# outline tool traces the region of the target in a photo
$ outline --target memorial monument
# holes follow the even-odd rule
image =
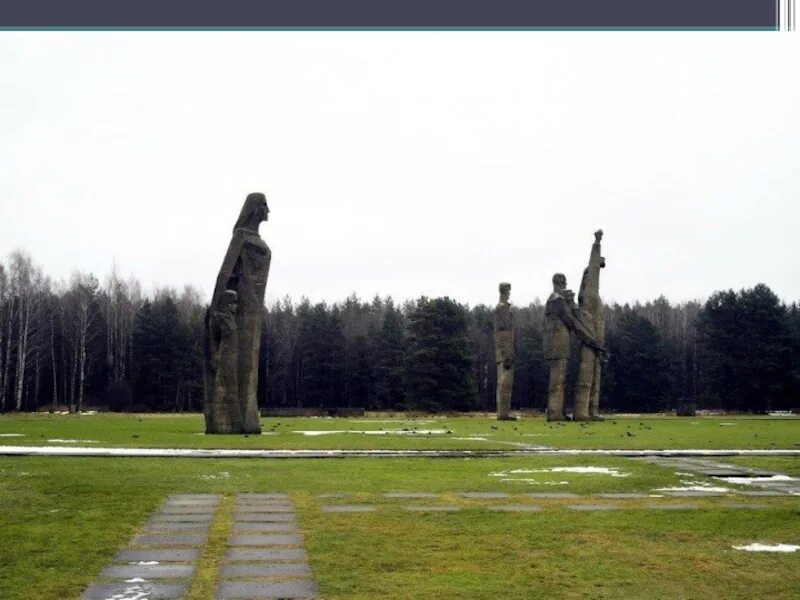
[[[602,346],[604,338],[605,328],[602,304],[599,294],[599,284],[600,270],[605,267],[605,259],[601,255],[602,229],[594,232],[595,240],[590,253],[589,264],[584,271],[578,297],[580,319],[595,340]],[[581,344],[576,392],[574,418],[579,421],[592,420],[603,420],[599,413],[599,399],[602,355],[591,345]]]
[[[543,333],[543,348],[544,356],[549,365],[549,384],[546,416],[548,421],[561,421],[566,420],[564,409],[565,386],[568,360],[570,355],[570,333],[576,335],[585,345],[603,351],[602,345],[597,342],[592,333],[581,321],[576,314],[576,308],[571,299],[572,292],[566,288],[566,277],[561,273],[555,273],[552,278],[553,290],[546,303]]]
[[[497,367],[497,386],[496,399],[498,420],[515,420],[510,413],[511,400],[513,387],[513,372],[515,356],[514,349],[513,324],[513,316],[509,302],[510,291],[511,287],[510,283],[501,283],[499,286],[500,300],[495,310],[494,332],[495,342],[495,360]]]
[[[271,261],[271,251],[258,233],[260,223],[268,219],[269,211],[264,193],[253,193],[248,195],[234,228],[232,238],[217,278],[213,295],[205,320],[205,354],[204,369],[206,433],[236,433],[257,434],[261,432],[259,413],[257,402],[258,365],[265,290]]]

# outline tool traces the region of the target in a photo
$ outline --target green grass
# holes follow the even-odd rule
[[[412,459],[262,460],[0,457],[0,599],[75,599],[170,493],[219,493],[229,496],[242,491],[286,491],[296,504],[312,567],[323,598],[510,598],[794,598],[800,582],[800,554],[758,554],[733,551],[730,545],[753,542],[800,543],[799,498],[758,498],[771,507],[764,510],[725,510],[718,498],[658,500],[702,505],[703,509],[684,513],[639,510],[643,500],[619,502],[629,509],[608,513],[578,513],[563,508],[564,500],[534,500],[517,494],[528,491],[569,491],[586,494],[614,491],[648,491],[684,480],[670,469],[628,459],[595,457],[552,457],[460,459]],[[386,491],[432,491],[447,494],[439,501],[464,506],[460,513],[410,514],[401,508],[408,501],[383,498]],[[541,513],[495,513],[479,508],[499,501],[464,500],[454,493],[466,490],[501,490],[515,494],[509,502],[533,502],[547,506]],[[578,465],[615,466],[628,477],[555,473],[525,474],[539,482],[505,482],[491,472]],[[355,499],[329,502],[364,501],[381,505],[376,513],[351,515],[321,513],[316,493],[353,492]],[[193,600],[207,599],[214,586],[213,570],[203,569],[191,592]],[[221,540],[214,537],[202,560],[211,565],[221,553]],[[787,467],[796,468],[800,459],[785,459]],[[568,481],[568,485],[546,486],[547,482]]]
[[[278,418],[262,419],[264,434],[259,436],[205,436],[202,415],[136,415],[107,413],[91,415],[0,415],[0,445],[73,445],[47,441],[53,439],[90,440],[94,443],[81,442],[75,445],[122,447],[320,449],[512,449],[527,446],[544,446],[558,448],[652,449],[687,449],[696,448],[719,449],[800,449],[800,418],[716,417],[695,418],[643,417],[613,418],[601,423],[578,423],[548,424],[540,417],[531,417],[515,422],[499,422],[488,416],[341,419],[335,418]],[[387,435],[352,433],[306,436],[297,431],[395,431]],[[440,430],[444,433],[412,433],[416,431]],[[18,438],[1,434],[24,434]]]

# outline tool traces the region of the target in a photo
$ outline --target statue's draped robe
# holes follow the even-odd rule
[[[209,431],[210,422],[207,416],[207,433],[260,433],[260,423],[257,399],[258,365],[264,297],[271,260],[271,251],[256,232],[243,228],[236,228],[218,276],[209,311],[212,315],[219,305],[220,298],[225,290],[236,291],[238,305],[235,317],[236,325],[235,361],[217,359],[217,363],[235,366],[240,426],[236,428],[235,419],[231,419],[233,431]],[[207,405],[214,406],[216,398],[207,396]],[[207,383],[206,390],[210,391]]]
[[[509,303],[502,302],[496,307],[494,328],[495,338],[495,352],[497,371],[497,391],[496,398],[498,419],[509,419],[513,384],[514,343],[513,334],[513,318]]]

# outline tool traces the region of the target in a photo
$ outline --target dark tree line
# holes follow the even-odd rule
[[[75,273],[68,282],[52,282],[24,252],[14,252],[0,267],[0,411],[78,410],[96,406],[117,410],[197,411],[202,408],[202,348],[204,301],[198,290],[165,288],[146,295],[136,279],[123,279],[114,271],[102,281],[89,274]],[[398,305],[389,298],[376,298],[368,302],[353,296],[335,304],[282,300],[265,309],[259,372],[259,404],[263,407],[329,408],[348,407],[382,410],[464,411],[494,409],[496,377],[493,332],[494,307],[483,305],[469,307],[449,298],[421,298]],[[800,407],[800,306],[783,304],[767,286],[760,284],[749,290],[715,292],[707,301],[672,304],[662,296],[653,302],[606,306],[608,360],[603,373],[602,408],[607,411],[659,411],[675,409],[682,402],[705,408],[760,412]],[[543,304],[539,301],[514,308],[516,356],[513,408],[544,409],[548,369],[542,353]]]

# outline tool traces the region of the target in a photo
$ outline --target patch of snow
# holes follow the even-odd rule
[[[504,477],[510,474],[547,473],[566,473],[589,474],[597,474],[608,475],[614,477],[628,477],[630,473],[620,472],[617,468],[586,466],[578,466],[574,467],[554,467],[542,469],[514,469],[507,471],[489,473],[489,476]]]
[[[429,430],[407,429],[399,430],[298,430],[294,432],[307,436],[316,436],[347,433],[352,434],[381,435],[417,435],[440,434],[446,434],[448,430],[442,429]]]
[[[688,482],[683,482],[685,486],[680,486],[660,488],[656,488],[655,491],[674,492],[706,492],[721,493],[730,491],[729,488],[713,486],[709,484],[698,482],[691,484]]]
[[[158,565],[161,563],[158,561],[153,561],[136,561],[129,564],[143,566],[149,566]]]
[[[220,472],[216,474],[199,475],[201,479],[213,480],[214,479],[229,479],[230,477],[229,472]]]
[[[0,437],[24,437],[25,435],[26,434],[16,433],[0,433]]]
[[[770,416],[787,417],[791,417],[795,415],[790,411],[772,411],[767,413]]]
[[[752,552],[778,552],[785,553],[796,552],[800,547],[800,546],[791,544],[776,544],[770,545],[758,543],[751,543],[751,544],[740,546],[733,546],[731,547],[737,550],[742,550]]]
[[[78,443],[87,443],[94,444],[99,442],[95,440],[68,439],[63,439],[58,438],[54,439],[48,439],[47,441],[51,443],[77,444]]]
[[[454,440],[467,441],[491,441],[487,439],[488,438],[477,436],[473,436],[469,437],[455,437],[451,438]]]
[[[751,485],[759,485],[778,482],[795,481],[797,480],[795,478],[782,474],[775,474],[777,475],[758,477],[747,477],[733,476],[715,477],[715,478],[732,484]]]
[[[675,472],[675,475],[684,476],[690,477],[693,476],[693,473],[681,472]]]

